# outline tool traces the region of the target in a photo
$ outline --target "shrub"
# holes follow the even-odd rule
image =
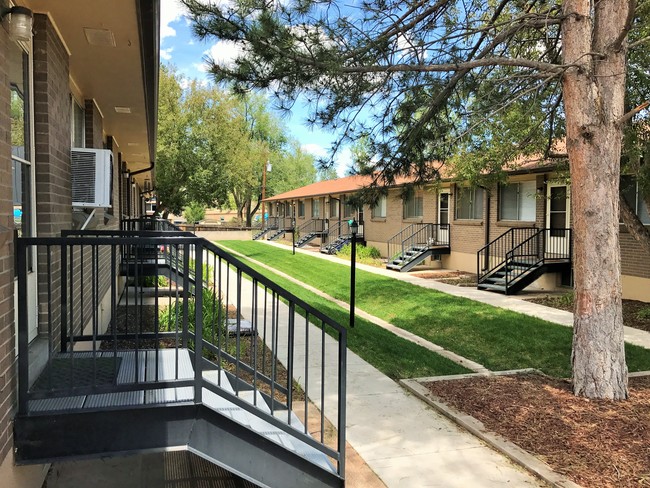
[[[646,307],[641,308],[637,311],[636,315],[639,320],[646,320],[650,319],[650,306],[646,306]]]
[[[371,264],[376,264],[377,261],[381,259],[381,255],[379,250],[372,246],[368,247],[358,244],[357,243],[356,250],[356,261],[359,262]],[[337,251],[337,256],[348,259],[352,258],[351,257],[352,248],[351,244],[346,244],[338,253]]]

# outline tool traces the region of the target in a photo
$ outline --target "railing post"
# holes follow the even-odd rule
[[[195,373],[194,382],[194,401],[196,405],[202,403],[202,365],[203,319],[203,249],[202,244],[199,240],[194,246],[195,254],[195,320],[194,369]]]
[[[60,288],[61,302],[61,306],[60,310],[61,318],[60,322],[61,324],[61,352],[67,352],[67,344],[68,340],[67,335],[67,318],[68,314],[67,299],[67,286],[68,281],[67,274],[67,249],[64,243],[61,246],[61,257],[60,255],[61,263],[61,284]]]
[[[17,252],[18,296],[22,298],[18,302],[18,410],[20,414],[26,414],[28,410],[29,363],[28,346],[28,314],[27,305],[28,301],[27,296],[27,246],[21,239],[17,239]]]
[[[338,394],[338,451],[339,453],[338,474],[343,477],[345,472],[346,428],[346,388],[347,366],[347,331],[342,329],[339,333],[339,339],[338,343],[339,349],[339,371]],[[322,366],[324,369],[324,361]]]
[[[183,251],[183,347],[188,347],[189,331],[189,300],[190,296],[189,273],[190,264],[189,266],[190,252],[189,245],[186,240],[182,247]],[[176,270],[178,276],[178,267]]]

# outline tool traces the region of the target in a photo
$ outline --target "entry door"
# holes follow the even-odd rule
[[[570,227],[570,193],[569,188],[566,184],[556,183],[549,183],[547,186],[547,206],[546,225],[547,229],[546,244],[546,255],[548,258],[559,257],[565,257],[568,255],[570,248],[569,244],[570,234],[567,229]]]
[[[437,239],[438,243],[444,244],[449,243],[449,205],[450,193],[447,191],[439,193],[438,212],[438,223],[441,224],[438,233],[438,237]]]

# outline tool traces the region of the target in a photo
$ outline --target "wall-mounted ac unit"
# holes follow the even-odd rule
[[[111,207],[113,163],[112,151],[101,149],[71,148],[72,174],[72,203],[74,207]]]

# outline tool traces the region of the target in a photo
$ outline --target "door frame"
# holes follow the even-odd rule
[[[441,196],[446,193],[447,197],[447,223],[448,227],[447,230],[443,230],[441,226],[439,228],[439,235],[437,240],[440,242],[444,241],[449,242],[450,224],[451,220],[450,215],[451,207],[450,205],[451,193],[450,189],[443,189],[438,192],[437,213],[437,223],[441,225]]]
[[[546,247],[545,251],[549,253],[560,249],[569,251],[570,249],[569,243],[570,235],[567,231],[564,236],[553,236],[551,232],[551,194],[553,188],[564,187],[566,191],[565,228],[569,230],[571,222],[571,198],[570,185],[565,182],[559,181],[547,181],[546,198],[545,223],[546,230]]]

